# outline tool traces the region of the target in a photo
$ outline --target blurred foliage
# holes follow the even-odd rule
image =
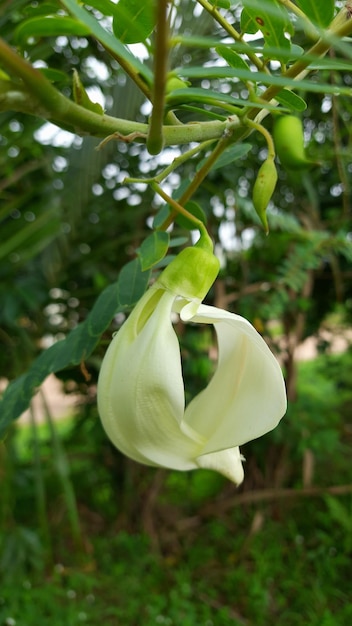
[[[350,459],[352,394],[349,382],[352,355],[351,351],[341,355],[327,355],[299,364],[298,398],[291,410],[292,417],[271,434],[243,447],[246,458],[246,481],[239,491],[218,474],[204,470],[187,473],[141,468],[115,452],[103,434],[97,418],[95,403],[86,404],[82,415],[56,425],[65,449],[67,476],[74,489],[80,522],[80,540],[75,539],[70,520],[70,502],[66,497],[60,473],[61,456],[53,447],[53,436],[49,425],[21,426],[2,459],[2,468],[7,470],[2,479],[0,568],[3,580],[0,596],[0,617],[4,624],[23,623],[33,626],[41,620],[50,618],[53,624],[94,624],[98,616],[107,624],[124,623],[132,625],[161,623],[170,624],[264,625],[273,620],[280,626],[297,624],[300,619],[308,626],[323,624],[349,624],[352,598],[349,577],[352,542],[351,471]],[[33,460],[39,444],[45,495],[45,511],[50,529],[44,528],[39,506],[38,471]],[[313,469],[308,483],[305,467],[308,450],[312,453]],[[340,491],[331,489],[331,485],[341,485]]]

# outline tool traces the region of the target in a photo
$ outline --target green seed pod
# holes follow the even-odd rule
[[[286,115],[280,117],[276,122],[274,126],[273,135],[276,152],[283,166],[289,170],[300,170],[307,169],[314,164],[305,156],[303,126],[302,122],[298,117],[291,115]]]
[[[268,234],[269,230],[266,213],[266,209],[274,191],[278,177],[275,164],[273,157],[269,156],[259,169],[253,189],[253,205],[264,227],[266,234]]]

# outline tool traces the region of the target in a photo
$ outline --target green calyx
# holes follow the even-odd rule
[[[184,249],[180,253],[167,267],[162,273],[156,282],[160,287],[173,293],[178,296],[191,300],[196,299],[202,301],[217,277],[220,267],[219,260],[214,256],[211,243],[211,250],[209,247],[210,239],[207,235],[202,237],[195,246]]]

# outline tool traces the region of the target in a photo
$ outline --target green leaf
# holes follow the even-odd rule
[[[25,14],[28,18],[42,16],[55,15],[58,9],[57,2],[47,2],[43,1],[45,2],[27,3]]]
[[[153,227],[154,229],[158,229],[164,222],[168,217],[170,213],[170,206],[166,204],[164,204],[159,210],[154,217],[153,222]]]
[[[276,47],[280,50],[289,50],[291,45],[286,36],[286,32],[291,32],[292,29],[287,10],[275,0],[244,0],[243,3],[245,12],[245,19],[251,18],[246,27],[247,32],[253,32],[252,23],[256,24],[258,29],[262,32],[266,46]],[[275,58],[280,59],[280,53]],[[250,27],[251,31],[247,31]]]
[[[248,143],[244,143],[231,146],[223,152],[213,165],[211,169],[213,171],[222,168],[236,160],[245,156],[246,156],[251,149],[252,145]],[[202,166],[206,160],[206,157],[199,162],[197,166],[198,171]]]
[[[113,316],[122,306],[119,299],[119,295],[120,277],[119,280],[105,288],[101,293],[95,303],[86,320],[86,325],[90,335],[94,337],[100,336],[109,325]]]
[[[183,245],[187,242],[190,246],[189,241],[189,237],[181,236],[178,237],[176,237],[170,240],[169,244],[169,248],[182,246]]]
[[[153,79],[153,75],[149,67],[134,56],[130,50],[121,43],[118,39],[102,26],[96,18],[88,11],[83,8],[77,0],[61,0],[61,2],[75,17],[89,27],[93,36],[105,47],[110,50],[127,63],[146,80],[147,84],[152,84]]]
[[[214,120],[214,119],[222,121],[226,121],[228,116],[226,114],[209,110],[209,108],[206,109],[204,108],[186,104],[181,104],[177,107],[185,111],[189,111],[195,114],[199,117],[199,116]]]
[[[224,106],[225,103],[231,105],[235,108],[237,104],[248,105],[248,101],[234,98],[230,95],[208,89],[196,88],[185,88],[173,92],[167,95],[166,99],[167,105],[172,107],[181,104],[186,104],[194,102],[207,104],[215,106]],[[218,68],[220,70],[226,68]]]
[[[189,35],[181,33],[174,37],[173,37],[170,43],[174,46],[182,45],[186,47],[191,47],[205,49],[216,48],[219,44],[219,39],[198,35]],[[248,44],[241,44],[248,49],[249,48]],[[233,44],[237,47],[237,43]]]
[[[255,20],[254,21],[246,8],[243,8],[242,12],[241,13],[240,22],[241,32],[244,33],[250,34],[254,34],[258,32],[259,28]]]
[[[137,43],[145,41],[152,31],[154,27],[155,19],[155,4],[154,0],[120,0],[115,8],[113,16],[113,30],[116,37],[125,44]]]
[[[293,89],[302,89],[309,92],[326,93],[345,94],[351,97],[352,92],[351,88],[338,85],[332,85],[328,83],[318,83],[311,79],[299,80],[279,75],[270,75],[263,72],[249,72],[240,68],[236,69],[229,67],[209,67],[204,68],[208,74],[208,78],[216,77],[221,78],[231,77],[259,82],[266,86],[275,85],[283,87],[289,87]],[[196,100],[197,92],[203,92],[205,95],[201,101],[206,102],[206,94],[210,95],[211,100],[215,99],[215,95],[224,102],[232,102],[234,105],[246,103],[246,105],[263,107],[267,108],[266,104],[262,103],[258,105],[254,102],[233,98],[226,94],[218,93],[214,91],[189,88],[188,90],[179,90],[170,96],[170,100],[175,103],[179,100],[186,100],[187,93],[194,97],[190,99]],[[199,75],[199,67],[194,68],[179,68],[178,72],[186,77],[192,78]]]
[[[197,36],[182,35],[175,37],[172,41],[173,45],[179,44],[188,47],[193,47],[203,49],[208,49],[212,48],[216,49],[219,45],[219,41],[212,38]],[[265,46],[266,55],[268,58],[272,58],[280,53],[284,61],[294,60],[300,57],[305,53],[304,49],[296,44],[292,44],[290,49],[282,50],[281,48]],[[247,54],[253,52],[257,54],[262,54],[263,50],[263,46],[260,39],[249,43],[241,42],[226,44],[226,48],[233,49],[238,53]],[[315,60],[320,59],[320,57],[311,55],[306,58],[314,59]],[[339,42],[338,37],[335,42]],[[348,49],[347,43],[346,48]],[[179,68],[177,71],[180,72]]]
[[[53,68],[39,68],[39,71],[50,81],[55,83],[56,82],[61,82],[68,83],[70,82],[70,78],[68,74],[67,73],[60,70],[57,70]]]
[[[284,89],[278,93],[275,98],[280,104],[291,110],[302,112],[306,110],[307,106],[306,102],[299,96],[291,91],[287,90],[288,89]]]
[[[161,260],[165,255],[169,246],[169,233],[162,231],[154,231],[151,235],[146,238],[141,245],[139,250],[139,254],[141,265],[143,271],[149,269]]]
[[[216,107],[220,107],[233,113],[239,112],[239,107],[245,107],[249,106],[259,108],[266,108],[270,110],[274,110],[278,107],[269,103],[259,102],[254,102],[235,97],[230,95],[208,89],[196,88],[187,88],[174,91],[166,97],[166,101],[169,108],[174,108],[174,107],[192,103],[192,102],[205,104]],[[218,76],[235,77],[239,73],[243,76],[250,76],[253,80],[252,72],[245,70],[236,69],[227,67],[213,68],[206,68],[208,77],[212,77],[212,74]],[[197,74],[197,68],[185,69],[185,73],[193,75],[193,69]],[[267,75],[263,73],[265,78]]]
[[[90,0],[87,4],[97,9],[105,15],[113,16],[113,29],[114,33],[119,40],[124,43],[136,43],[143,42],[150,34],[154,28],[155,16],[155,0],[145,0],[141,2],[138,0],[119,0],[116,4],[108,0]]]
[[[5,258],[13,252],[20,252],[20,257],[29,260],[38,250],[32,250],[32,246],[38,243],[42,248],[60,231],[60,222],[58,214],[55,210],[48,210],[37,216],[32,222],[26,223],[26,225],[19,229],[12,235],[3,240],[0,247],[0,259]]]
[[[149,271],[143,271],[141,267],[140,259],[136,258],[123,267],[120,273],[118,282],[119,292],[119,302],[121,306],[129,308],[137,302],[143,294],[147,286],[150,275]]]
[[[294,61],[300,58],[304,55],[305,59],[310,61],[312,69],[316,65],[318,69],[323,66],[329,68],[336,62],[336,68],[348,71],[348,62],[340,59],[322,58],[316,55],[309,54],[300,46],[296,44],[292,44],[290,48],[284,50],[275,46],[270,46],[266,43],[265,48],[265,53],[267,58],[278,58],[284,62]],[[172,44],[195,48],[206,49],[217,48],[220,42],[214,38],[198,36],[180,35],[172,39]],[[239,42],[225,45],[231,49],[235,49],[236,52],[245,54],[254,53],[261,55],[263,52],[263,46],[260,40],[248,43],[244,42]],[[350,44],[348,39],[344,40],[329,33],[329,38],[334,49],[337,50],[348,59],[352,59],[352,53]],[[177,74],[184,77],[192,77],[193,75],[187,71],[197,69],[197,75],[206,78],[206,73],[207,67],[200,66],[199,69],[194,67],[188,68],[184,66],[176,69]],[[204,71],[200,75],[200,68]]]
[[[205,213],[199,204],[193,201],[190,201],[185,204],[184,208],[195,217],[200,220],[205,225],[207,220]],[[175,220],[178,225],[188,230],[194,230],[197,228],[195,224],[192,220],[181,214],[178,214]]]
[[[239,54],[232,49],[227,46],[222,45],[216,47],[216,51],[221,57],[225,59],[229,66],[236,68],[240,68],[251,71],[248,65]]]
[[[232,146],[226,150],[217,160],[214,164],[211,169],[214,170],[222,168],[236,160],[237,160],[247,155],[250,150],[251,150],[252,146],[250,143],[243,143]]]
[[[209,0],[210,4],[211,4],[216,8],[220,8],[229,9],[231,6],[231,0]]]
[[[94,8],[101,12],[102,14],[108,16],[112,16],[114,13],[115,8],[116,10],[116,4],[110,0],[89,0],[86,4],[90,5],[89,6]]]
[[[8,426],[27,409],[32,396],[48,375],[61,370],[70,365],[76,365],[88,358],[96,346],[102,333],[108,328],[114,315],[129,308],[137,302],[143,294],[149,281],[150,272],[142,272],[138,258],[125,265],[121,271],[117,282],[109,286],[100,294],[86,320],[69,333],[66,338],[58,342],[39,355],[27,372],[12,382],[6,389],[0,402],[0,437],[4,434]]]
[[[55,37],[61,35],[65,35],[69,36],[73,35],[78,36],[85,36],[90,34],[90,28],[85,24],[73,18],[60,16],[49,16],[47,17],[38,17],[32,18],[21,23],[15,30],[15,34],[16,40],[20,43],[24,43],[28,38],[35,37]]]
[[[94,112],[98,114],[103,115],[104,111],[102,107],[99,103],[95,103],[91,101],[81,81],[78,73],[75,68],[73,71],[73,93],[74,101],[78,104],[86,109]]]
[[[332,20],[334,15],[335,1],[333,0],[296,0],[296,3],[311,21],[314,24],[321,27],[327,27]]]
[[[155,267],[154,269],[163,269],[169,265],[176,257],[176,255],[173,255],[169,254],[171,255],[166,255]]]

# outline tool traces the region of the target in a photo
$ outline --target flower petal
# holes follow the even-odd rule
[[[279,364],[264,341],[251,324],[242,317],[214,307],[200,305],[197,315],[191,320],[200,323],[213,323],[217,334],[219,355],[217,369],[207,388],[195,397],[186,409],[184,420],[186,425],[206,440],[202,453],[208,453],[238,446],[261,436],[276,427],[286,410],[286,393],[283,377]]]
[[[201,456],[196,459],[197,464],[200,468],[213,470],[220,473],[233,482],[238,485],[243,482],[244,474],[242,463],[243,458],[238,447],[237,447],[206,454]]]
[[[139,325],[132,313],[110,345],[103,362],[98,384],[98,406],[103,425],[108,435],[116,447],[128,456],[142,463],[182,470],[193,469],[197,467],[194,459],[205,442],[202,438],[191,432],[183,433],[180,427],[184,412],[184,394],[179,343],[171,323],[171,312],[175,295],[162,291],[162,295],[153,312],[135,335],[135,329]],[[146,306],[139,309],[139,316],[143,317]]]

